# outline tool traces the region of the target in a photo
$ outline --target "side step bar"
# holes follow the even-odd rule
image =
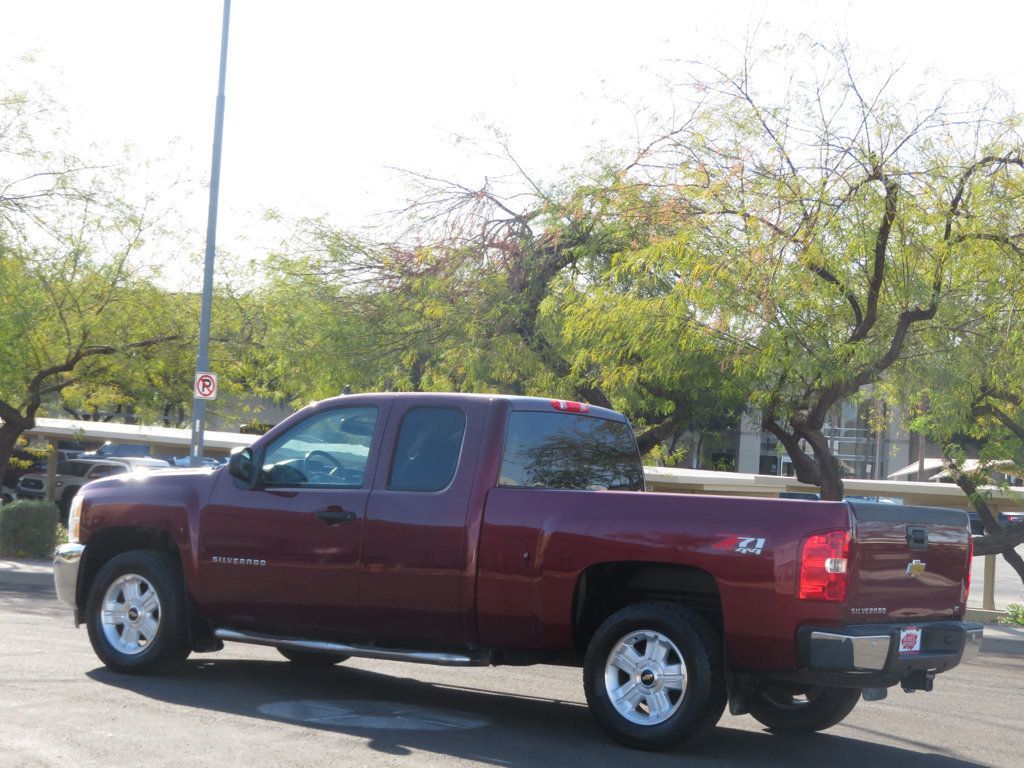
[[[374,646],[354,645],[316,640],[308,640],[243,631],[219,628],[214,631],[214,636],[222,640],[316,652],[333,653],[356,657],[449,666],[488,666],[491,662],[491,653],[467,654],[404,650]]]

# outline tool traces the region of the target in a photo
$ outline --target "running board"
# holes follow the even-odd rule
[[[382,660],[399,661],[449,666],[488,666],[492,662],[490,653],[469,654],[449,653],[404,650],[374,646],[354,645],[315,640],[308,640],[221,628],[214,631],[214,637],[223,640],[315,652],[333,653],[349,656]]]

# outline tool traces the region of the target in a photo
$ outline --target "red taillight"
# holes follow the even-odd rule
[[[962,604],[966,607],[970,591],[972,570],[974,551],[974,544],[973,537],[968,532],[968,551],[962,599]]]
[[[589,413],[589,404],[573,401],[569,401],[554,399],[549,401],[554,409],[574,413]]]
[[[835,530],[811,535],[803,542],[800,560],[799,599],[839,602],[845,600],[848,578],[848,559],[850,536],[849,530]]]

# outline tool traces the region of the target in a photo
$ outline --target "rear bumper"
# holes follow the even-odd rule
[[[976,655],[980,648],[984,625],[975,622],[952,621],[938,621],[903,624],[867,625],[853,625],[836,628],[804,627],[798,635],[798,654],[803,668],[810,671],[836,674],[849,673],[853,676],[878,676],[901,679],[916,671],[943,672]],[[920,650],[905,652],[900,649],[901,631],[913,627],[921,629]]]
[[[86,547],[80,544],[62,544],[54,553],[53,571],[55,588],[59,600],[75,610],[75,621],[78,625],[77,586],[80,564]]]

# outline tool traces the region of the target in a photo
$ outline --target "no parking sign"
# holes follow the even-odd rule
[[[207,372],[197,372],[195,376],[194,387],[194,395],[196,399],[212,400],[216,399],[217,393],[217,378],[215,374]]]

